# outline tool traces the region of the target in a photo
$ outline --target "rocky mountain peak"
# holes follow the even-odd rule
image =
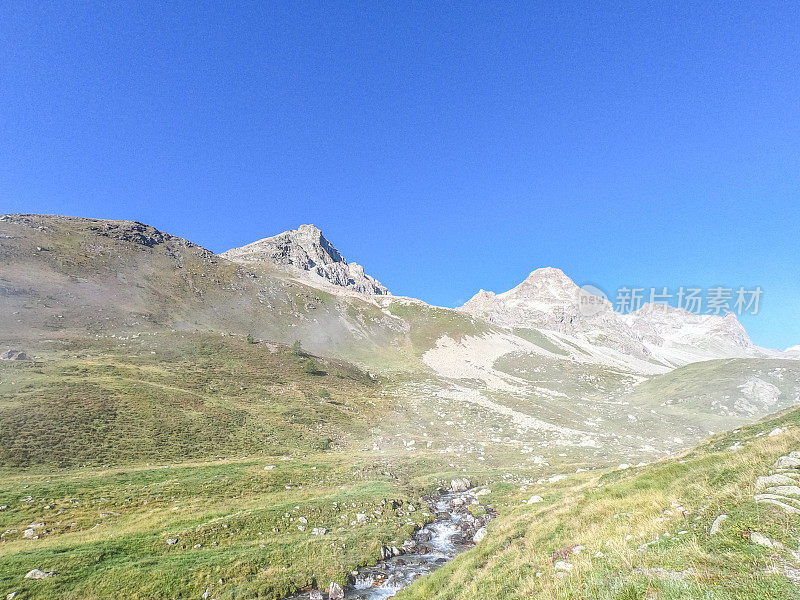
[[[608,299],[599,299],[588,307],[582,305],[582,290],[560,269],[550,267],[533,270],[517,287],[496,295],[482,290],[459,309],[505,327],[531,327],[545,329],[567,334],[594,344],[601,344],[628,355],[648,359],[658,356],[667,361],[687,362],[707,357],[746,355],[757,351],[741,324],[732,312],[724,316],[692,314],[682,309],[660,304],[645,304],[641,309],[629,314],[616,313]]]
[[[242,247],[229,250],[221,254],[224,258],[241,263],[263,262],[270,263],[295,275],[299,275],[314,283],[327,283],[354,290],[361,293],[379,295],[388,295],[389,291],[379,282],[365,273],[363,267],[355,263],[348,263],[338,250],[325,237],[320,229],[312,224],[302,224],[295,230],[289,230],[275,236],[262,239]]]
[[[514,288],[498,296],[506,299],[517,298],[525,298],[548,302],[556,300],[561,301],[575,301],[577,297],[578,287],[561,269],[550,267],[536,269],[531,272],[524,281]]]

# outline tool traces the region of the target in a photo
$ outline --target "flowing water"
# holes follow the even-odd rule
[[[475,520],[467,508],[475,500],[474,491],[442,494],[433,504],[436,520],[417,531],[413,537],[417,547],[414,551],[380,561],[375,565],[360,568],[352,584],[345,588],[345,600],[381,600],[392,597],[401,589],[407,586],[420,577],[430,573],[473,545],[472,540],[475,529],[483,523]],[[289,600],[309,600],[309,592],[292,596]]]

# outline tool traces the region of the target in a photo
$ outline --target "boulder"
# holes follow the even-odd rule
[[[800,509],[787,503],[788,500],[798,501],[795,499],[791,499],[785,496],[769,493],[762,493],[754,496],[754,500],[758,503],[769,503],[778,506],[788,513],[793,514],[800,514]]]
[[[473,537],[473,542],[476,544],[482,541],[484,538],[486,534],[486,527],[480,527],[475,533]]]
[[[28,360],[28,357],[24,351],[10,349],[0,355],[0,360]]]
[[[780,547],[780,544],[774,542],[767,537],[763,534],[754,531],[750,533],[750,541],[756,544],[769,548],[776,548]]]
[[[52,577],[58,573],[51,571],[46,572],[36,568],[29,571],[24,577],[26,579],[32,579],[36,580],[48,578]]]
[[[710,531],[710,535],[714,535],[718,533],[723,523],[728,519],[728,514],[722,513],[716,517],[711,526]]]
[[[775,494],[785,496],[792,496],[800,498],[800,488],[796,485],[780,485],[778,486],[770,487],[768,491]]]
[[[542,497],[538,495],[534,495],[530,497],[530,498],[527,502],[527,504],[531,504],[538,503],[543,501]]]
[[[453,492],[465,492],[471,488],[471,483],[469,479],[465,478],[459,478],[457,479],[453,479],[450,484],[450,490]]]
[[[559,560],[554,563],[554,570],[558,572],[570,572],[573,568],[572,563],[563,560]]]
[[[178,540],[178,538],[167,538],[166,543],[168,545],[173,545],[177,544]]]
[[[794,479],[784,474],[775,474],[767,476],[759,476],[756,481],[756,487],[760,490],[773,486],[794,485],[798,482]]]
[[[431,540],[433,536],[432,532],[427,529],[421,529],[416,535],[417,540],[421,542],[427,542]]]
[[[329,600],[344,600],[345,595],[342,587],[335,582],[331,582],[329,585],[328,592]]]
[[[775,466],[777,468],[800,469],[800,459],[792,456],[782,456],[776,461]]]

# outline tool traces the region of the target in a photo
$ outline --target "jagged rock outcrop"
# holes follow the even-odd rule
[[[361,293],[375,295],[390,295],[388,289],[375,279],[365,273],[362,266],[354,262],[348,263],[337,249],[327,240],[319,229],[313,225],[302,225],[296,230],[289,230],[278,235],[260,240],[239,248],[235,248],[222,253],[223,258],[242,263],[255,262],[267,262],[316,282],[322,281],[338,286],[351,289]]]

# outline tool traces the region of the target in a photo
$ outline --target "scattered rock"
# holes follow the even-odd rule
[[[783,456],[778,459],[775,464],[775,468],[779,468],[800,469],[800,458],[798,458],[791,456]]]
[[[459,478],[451,481],[450,488],[451,492],[465,492],[471,488],[471,483],[469,479],[465,478]],[[800,464],[800,461],[797,462]]]
[[[750,541],[756,544],[769,548],[773,548],[780,547],[780,545],[776,545],[776,543],[771,540],[765,535],[758,532],[750,532]]]
[[[206,587],[202,595],[201,596],[202,600],[207,600],[210,596],[211,595],[210,588],[208,587]]]
[[[0,360],[29,360],[27,355],[24,351],[10,349],[0,355]]]
[[[319,590],[313,589],[309,594],[309,600],[323,600],[323,593]]]
[[[168,545],[173,545],[177,544],[178,540],[178,538],[167,538],[166,543]]]
[[[342,588],[336,582],[330,582],[328,592],[329,600],[344,600],[344,592]]]
[[[476,532],[473,537],[473,542],[476,544],[483,540],[485,538],[486,532],[486,527],[480,527]]]
[[[534,495],[530,497],[530,498],[527,502],[527,504],[531,504],[538,503],[543,501],[543,497],[542,497],[538,495]]]
[[[18,593],[17,591],[14,591],[6,595],[6,600],[13,600],[17,597]]]
[[[359,523],[363,523],[367,521],[367,515],[363,513],[360,513],[356,514],[356,522]]]
[[[775,474],[767,476],[759,476],[756,481],[756,487],[760,490],[771,486],[784,485],[793,485],[797,483],[795,480],[788,476],[783,474]]]
[[[563,560],[559,560],[554,563],[554,570],[558,572],[568,572],[572,571],[573,567],[572,563]]]
[[[775,494],[786,496],[791,496],[800,497],[800,488],[796,485],[780,485],[778,486],[770,487],[768,491]]]
[[[767,493],[754,496],[754,500],[758,503],[764,503],[776,505],[788,513],[795,514],[800,514],[800,509],[785,502],[789,498],[772,494]]]
[[[39,569],[32,569],[23,577],[26,579],[32,579],[36,580],[48,578],[55,576],[58,573],[54,571],[43,571]]]
[[[779,427],[777,427],[768,433],[768,437],[771,437],[776,436],[782,434],[785,430],[786,429]]]
[[[728,519],[728,514],[722,513],[716,517],[711,526],[710,531],[710,535],[714,535],[718,533],[723,523]]]
[[[316,527],[312,529],[312,534],[318,536],[322,536],[326,534],[327,533],[327,529],[322,527]]]

